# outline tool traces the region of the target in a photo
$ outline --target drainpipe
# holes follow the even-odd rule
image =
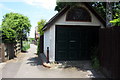
[[[49,47],[47,47],[47,63],[49,63]]]

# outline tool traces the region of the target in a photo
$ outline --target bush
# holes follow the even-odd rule
[[[33,41],[35,41],[35,38],[29,38],[30,43],[33,44]]]
[[[100,68],[100,64],[98,58],[97,57],[93,57],[92,60],[92,67],[95,69],[99,69]]]
[[[95,69],[99,69],[100,67],[100,63],[98,57],[98,48],[97,47],[93,47],[92,50],[92,54],[93,54],[91,58],[92,62],[92,67]]]
[[[27,51],[30,47],[30,43],[27,41],[23,41],[22,51]]]

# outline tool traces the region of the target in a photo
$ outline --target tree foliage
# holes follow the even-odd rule
[[[103,17],[105,21],[106,19],[106,3],[104,2],[91,2],[93,3],[89,3],[96,11],[98,13],[102,16],[102,19]]]
[[[97,9],[98,14],[99,12],[101,16],[105,17],[106,13],[105,15],[106,7],[105,9],[106,5],[105,2],[90,2],[89,5],[91,5],[96,11]],[[55,7],[55,11],[59,11],[58,12],[66,6],[68,5],[71,6],[75,6],[80,3],[76,2],[56,2],[57,6]]]
[[[14,42],[17,40],[23,39],[22,40],[26,38],[28,33],[29,33],[31,26],[30,22],[28,18],[28,17],[25,16],[21,14],[15,13],[8,13],[3,16],[2,25],[1,24],[2,28],[2,37],[3,41],[8,43],[9,42]]]
[[[89,2],[89,5],[93,7],[96,11],[97,12],[106,20],[106,2]],[[118,2],[113,2],[112,4],[113,18],[114,19],[118,18],[118,15],[120,15],[120,3]],[[78,4],[78,2],[74,3],[76,2],[72,3],[74,2],[56,2],[57,6],[56,4],[55,11],[59,11],[58,12],[62,9],[67,5],[74,6],[77,4]]]
[[[113,23],[113,26],[120,26],[120,18],[116,18],[118,19],[115,19],[109,22]]]
[[[114,26],[120,26],[120,3],[114,3],[113,10],[113,19],[114,20],[110,21],[113,25]]]
[[[43,35],[43,30],[42,29],[46,23],[46,20],[42,19],[38,22],[38,27],[37,25],[38,28],[38,32],[41,34],[39,35]]]
[[[118,2],[114,2],[113,5],[112,9],[113,7],[112,11],[113,9],[113,19],[116,19],[120,18],[120,3]]]
[[[57,6],[55,7],[55,11],[59,11],[58,12],[62,10],[65,6],[75,6],[80,3],[74,2],[56,2]]]

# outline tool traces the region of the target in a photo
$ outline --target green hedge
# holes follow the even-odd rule
[[[23,44],[22,51],[27,51],[30,47],[30,43],[27,41],[23,41]]]
[[[31,43],[32,45],[33,41],[35,41],[35,38],[29,38],[30,43]]]

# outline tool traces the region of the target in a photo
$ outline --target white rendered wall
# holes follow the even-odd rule
[[[45,31],[44,34],[44,53],[47,57],[47,47],[50,47],[50,30],[49,29]]]
[[[52,25],[51,29],[50,27],[50,49],[49,60],[52,61],[50,62],[55,61],[55,25]]]
[[[55,28],[54,30],[55,26],[56,25],[52,25],[51,27],[44,32],[44,53],[47,57],[47,47],[49,47],[49,61],[52,61],[50,62],[55,61]]]

